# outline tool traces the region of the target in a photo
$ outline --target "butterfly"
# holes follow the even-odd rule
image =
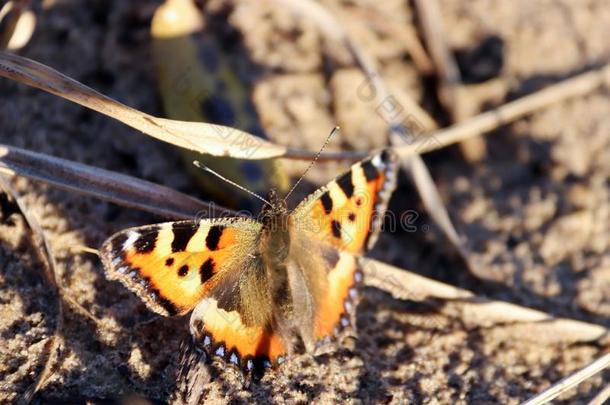
[[[375,243],[390,196],[394,189],[397,175],[396,157],[390,149],[384,151],[353,165],[350,170],[316,191],[290,212],[285,202],[272,190],[259,218],[234,217],[169,222],[126,229],[111,236],[101,247],[100,254],[107,278],[117,280],[140,297],[150,310],[165,316],[181,315],[192,311],[189,325],[195,344],[212,359],[217,359],[240,370],[245,375],[251,376],[279,365],[301,344],[309,353],[352,326],[363,275],[358,265],[358,257]]]

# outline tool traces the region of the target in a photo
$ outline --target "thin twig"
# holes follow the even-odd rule
[[[424,153],[443,148],[455,143],[491,131],[525,116],[556,103],[572,98],[584,96],[603,86],[607,86],[610,82],[610,64],[597,69],[575,76],[552,85],[546,88],[508,103],[450,127],[434,132],[424,139],[417,139],[412,144],[394,148],[398,153],[407,156],[417,153]]]
[[[419,20],[422,26],[424,39],[435,66],[439,80],[438,93],[439,100],[451,118],[452,123],[461,122],[465,117],[460,106],[462,102],[462,82],[460,72],[447,41],[438,0],[415,0],[416,9],[418,13]],[[485,149],[485,144],[483,138],[472,138],[459,144],[466,159],[471,162],[480,161],[483,157],[483,153]]]
[[[430,134],[406,133],[401,124],[396,127],[404,140],[403,144],[394,145],[395,149],[403,158],[436,150],[495,129],[552,104],[571,98],[585,95],[610,81],[610,64],[600,68],[561,82],[490,111],[478,115],[464,122]],[[154,127],[155,131],[171,133],[170,138],[178,136],[184,131],[185,137],[173,144],[180,146],[184,143],[188,143],[184,148],[193,149],[190,139],[192,137],[205,144],[211,135],[203,136],[203,128],[217,128],[216,134],[228,133],[238,135],[244,133],[233,128],[213,126],[207,124],[158,119],[162,126],[148,122],[149,116],[106,97],[50,68],[33,61],[0,52],[0,75],[44,90],[68,99],[79,98],[75,102],[98,111],[138,129],[137,125],[129,121],[132,117],[141,125]],[[318,152],[286,148],[275,144],[263,153],[252,153],[253,149],[245,146],[259,145],[260,138],[248,136],[227,139],[241,139],[245,143],[232,146],[250,150],[228,155],[248,159],[259,159],[273,156],[301,160],[311,160]],[[273,0],[284,5],[288,4],[295,8],[299,7],[319,17],[320,28],[329,37],[341,40],[341,31],[336,29],[328,13],[317,5],[311,9],[308,1],[285,3],[285,0]],[[371,151],[346,151],[342,152],[325,152],[320,155],[320,161],[341,160],[358,160],[370,155]],[[387,97],[392,97],[383,87],[379,87],[380,80],[374,69],[366,68],[367,64],[358,49],[352,49],[376,88]],[[54,80],[60,78],[70,85],[70,98],[64,93],[68,91],[61,87],[55,89],[38,82],[43,80],[46,75],[52,75]],[[15,58],[37,67],[26,66],[20,71],[14,70],[14,66],[7,63]],[[221,149],[225,150],[230,141],[214,139],[213,144],[222,144]],[[206,150],[201,152],[214,154],[214,150]],[[33,70],[38,76],[29,77]],[[41,66],[45,70],[37,71]],[[402,101],[405,94],[400,94]],[[166,141],[173,143],[169,137]]]
[[[547,403],[568,390],[578,385],[582,382],[610,366],[610,353],[606,353],[600,358],[578,371],[562,379],[558,382],[522,404],[523,405],[538,405]]]
[[[418,71],[424,75],[429,75],[433,73],[434,69],[432,62],[421,43],[413,26],[406,26],[396,21],[390,16],[385,15],[373,8],[364,6],[350,7],[348,12],[359,19],[362,24],[370,24],[377,30],[384,32],[388,35],[404,45],[414,64]]]
[[[461,82],[460,72],[456,63],[445,40],[445,35],[440,11],[440,7],[437,0],[415,0],[416,9],[418,13],[419,21],[423,29],[423,36],[432,60],[433,60],[440,81],[439,86],[439,98],[444,107],[450,112],[455,121],[456,116],[457,92]]]

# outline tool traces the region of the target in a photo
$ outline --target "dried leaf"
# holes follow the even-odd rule
[[[366,285],[381,289],[389,293],[396,299],[420,301],[431,299],[440,299],[448,301],[452,304],[439,309],[442,313],[460,319],[462,323],[468,327],[503,328],[510,335],[522,339],[534,339],[538,343],[553,344],[560,343],[597,342],[608,340],[610,332],[605,327],[580,321],[555,317],[547,313],[505,302],[478,297],[474,293],[421,276],[376,260],[366,259],[364,267]],[[531,331],[524,334],[524,330]],[[541,333],[532,333],[536,330]]]
[[[286,153],[286,148],[269,142],[243,131],[226,126],[203,123],[171,120],[152,116],[127,106],[100,93],[70,78],[47,66],[29,59],[6,53],[0,53],[0,75],[27,85],[38,88],[114,118],[157,139],[186,149],[216,156],[226,156],[245,159],[263,159],[281,156]]]

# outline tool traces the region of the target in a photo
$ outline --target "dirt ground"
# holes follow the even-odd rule
[[[470,250],[489,275],[486,282],[469,276],[452,248],[425,213],[412,184],[403,175],[390,208],[396,212],[416,211],[418,232],[385,233],[370,256],[482,295],[534,308],[560,316],[610,326],[610,102],[606,88],[585,97],[558,104],[486,135],[486,157],[476,165],[465,161],[456,146],[424,156],[458,230],[467,238]],[[209,403],[252,401],[267,402],[518,403],[600,356],[605,349],[596,345],[548,346],[504,336],[493,328],[468,330],[458,320],[439,315],[430,304],[396,301],[383,292],[367,288],[357,314],[358,338],[319,358],[302,355],[244,391],[232,375],[221,376],[206,387]],[[59,266],[59,278],[67,293],[94,315],[98,323],[73,312],[67,312],[59,363],[40,397],[44,404],[116,399],[133,393],[159,402],[168,402],[174,388],[180,343],[188,337],[187,319],[157,319],[119,283],[107,281],[97,256],[72,252],[78,246],[98,247],[110,234],[126,227],[162,221],[158,217],[15,177],[13,183],[50,238]],[[385,144],[384,124],[371,107],[353,95],[364,78],[354,67],[332,61],[312,22],[295,20],[285,9],[269,14],[264,8],[241,4],[224,13],[225,23],[241,35],[230,52],[257,65],[257,75],[251,74],[254,101],[265,130],[276,142],[316,150],[336,123],[344,129],[331,148],[368,150]],[[605,0],[511,2],[442,0],[441,5],[449,43],[458,54],[470,96],[487,109],[608,61],[610,10]],[[160,1],[77,0],[46,0],[34,37],[21,54],[46,64],[130,106],[155,115],[162,115],[150,48],[150,20]],[[178,151],[106,117],[37,90],[2,79],[0,83],[0,142],[136,176],[204,197],[186,175]],[[41,371],[44,348],[57,323],[57,306],[31,247],[23,221],[3,206],[0,236],[0,402],[16,402]],[[389,86],[407,92],[442,123],[447,123],[433,97],[433,79],[421,79],[399,40],[358,26],[367,23],[356,10],[371,10],[404,25],[414,23],[411,2],[358,0],[342,3],[345,24],[352,24],[364,48],[378,57]],[[610,380],[606,371],[562,396],[556,403],[586,403]],[[315,186],[338,174],[337,164],[319,164],[308,180]],[[221,0],[208,3],[208,7],[223,9]],[[300,166],[288,166],[291,173],[300,172]]]

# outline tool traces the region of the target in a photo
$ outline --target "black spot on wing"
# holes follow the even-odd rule
[[[124,233],[122,233],[117,235],[112,239],[111,244],[111,253],[113,257],[120,257],[123,261],[125,257],[125,253],[123,250],[123,246],[126,240],[127,240],[127,235]]]
[[[391,159],[390,160],[390,155],[387,149],[385,149],[381,152],[380,156],[381,160],[385,163],[389,162]]]
[[[207,248],[211,251],[215,251],[218,247],[219,242],[222,235],[225,227],[222,225],[214,225],[210,227],[207,237],[206,235],[206,244]]]
[[[208,258],[201,266],[199,271],[200,275],[201,283],[203,284],[207,282],[214,274],[215,263],[214,262],[212,258]]]
[[[336,238],[341,238],[341,234],[342,230],[341,229],[341,225],[338,221],[334,220],[332,220],[331,224],[331,228],[333,236]]]
[[[352,180],[352,173],[351,171],[340,177],[337,181],[337,183],[346,196],[347,198],[351,198],[354,192],[354,186]]]
[[[159,230],[156,226],[153,228],[140,235],[136,240],[133,245],[137,253],[144,254],[152,252],[155,248]]]
[[[182,265],[178,270],[178,275],[179,277],[183,277],[187,275],[189,270],[189,269],[188,265]]]
[[[374,166],[371,160],[368,160],[362,164],[362,168],[367,182],[369,182],[375,180],[379,177],[379,173],[378,169]]]
[[[172,226],[173,237],[174,236],[171,247],[172,252],[180,252],[185,250],[189,242],[198,229],[199,225],[198,223],[189,224],[181,223],[173,223]]]
[[[326,214],[330,214],[332,212],[333,206],[333,202],[331,197],[330,196],[328,190],[321,195],[320,200],[322,204],[324,211]]]
[[[350,222],[354,222],[356,219],[356,214],[352,212],[351,211],[348,215],[348,219]]]
[[[171,267],[172,266],[174,262],[174,258],[170,257],[171,258],[166,259],[165,264],[167,267]]]

